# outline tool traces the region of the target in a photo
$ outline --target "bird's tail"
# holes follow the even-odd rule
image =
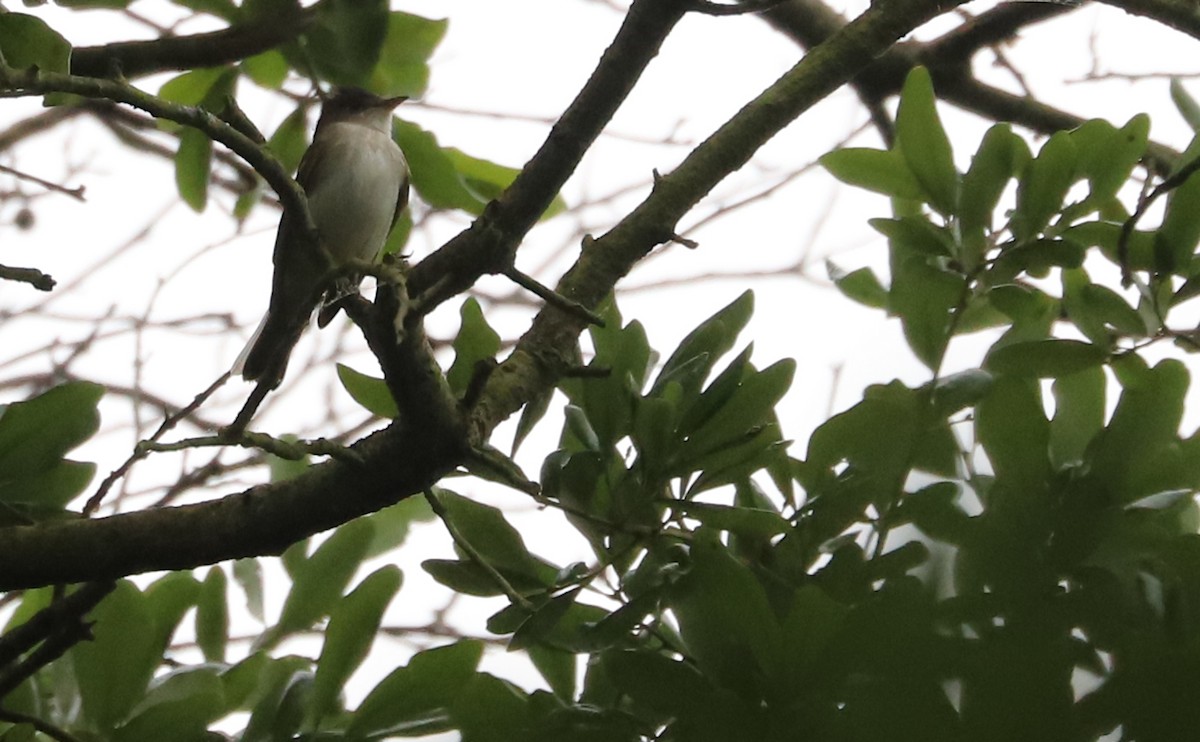
[[[247,381],[257,381],[270,380],[274,387],[282,381],[292,349],[298,341],[308,323],[309,318],[307,314],[302,323],[291,318],[281,317],[276,313],[268,312],[258,326],[245,347],[234,362],[232,373],[239,374]]]

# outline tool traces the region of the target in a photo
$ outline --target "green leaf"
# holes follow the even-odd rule
[[[909,72],[902,91],[896,121],[896,144],[908,167],[927,194],[931,205],[942,214],[953,214],[957,212],[959,183],[949,140],[937,114],[933,86],[928,70],[918,65]]]
[[[905,161],[904,157],[898,152],[859,148],[843,148],[822,156],[819,161],[834,177],[845,183],[896,198],[913,200],[922,199],[925,195],[920,182]]]
[[[462,640],[454,644],[420,652],[410,659],[408,665],[393,671],[371,690],[352,716],[346,733],[351,739],[381,738],[387,735],[419,730],[429,733],[449,729],[447,710],[474,676],[482,654],[483,644],[474,640]]]
[[[499,197],[504,190],[512,183],[520,172],[520,169],[505,166],[469,155],[456,148],[445,148],[445,153],[472,192],[484,200],[489,201]],[[567,204],[560,194],[555,196],[551,203],[540,216],[543,221],[566,211]]]
[[[110,730],[126,719],[133,707],[144,695],[148,684],[162,658],[155,641],[155,622],[150,612],[146,597],[130,582],[121,580],[113,592],[104,599],[91,614],[93,640],[78,644],[71,650],[85,718],[98,729]]]
[[[0,503],[5,503],[12,512],[23,514],[28,520],[16,520],[12,525],[43,521],[67,514],[65,509],[70,502],[85,491],[94,477],[97,468],[96,464],[63,459],[34,474],[12,480],[0,479]]]
[[[50,390],[32,399],[0,407],[0,502],[6,505],[0,515],[10,525],[24,525],[68,516],[65,507],[88,487],[96,471],[95,464],[58,458],[88,438],[99,428],[99,417],[95,408],[104,388],[89,383],[73,382]]]
[[[299,658],[285,657],[272,663],[266,672],[245,729],[240,738],[242,742],[273,742],[291,739],[299,729],[303,718],[302,714],[304,698],[312,684],[312,674],[306,669],[310,662]]]
[[[367,559],[381,556],[399,547],[404,543],[413,524],[433,520],[435,516],[428,503],[422,496],[410,496],[397,503],[366,517],[374,527],[374,536],[367,552]]]
[[[211,98],[212,91],[228,73],[228,69],[223,67],[207,67],[187,71],[173,78],[162,85],[159,89],[158,96],[168,101],[188,106],[199,106],[207,99]]]
[[[196,212],[203,212],[207,202],[209,176],[213,156],[212,141],[203,133],[193,128],[186,128],[180,131],[180,143],[175,159],[176,184],[181,198]]]
[[[778,463],[791,442],[782,440],[778,423],[770,422],[752,428],[735,440],[726,442],[717,448],[707,451],[703,456],[685,461],[684,467],[703,471],[686,490],[685,497],[691,498],[704,491],[727,484],[739,484],[747,481],[751,475]]]
[[[96,407],[104,391],[100,385],[84,382],[73,382],[55,387],[31,399],[6,405],[0,413],[0,482],[39,473],[56,464],[66,453],[90,438],[99,428],[100,419]]]
[[[491,566],[525,576],[549,584],[553,579],[554,569],[529,553],[519,532],[512,527],[497,508],[481,504],[447,490],[439,490],[437,495],[446,511],[447,516],[465,540],[470,543]]]
[[[576,688],[577,660],[574,653],[541,645],[534,645],[527,648],[526,651],[530,659],[556,696],[568,702],[574,700]]]
[[[847,273],[831,261],[827,259],[826,264],[828,275],[835,285],[847,298],[869,307],[883,309],[887,307],[888,299],[888,292],[873,271],[869,268],[864,267]]]
[[[739,441],[749,432],[773,421],[775,406],[790,387],[795,372],[796,362],[792,359],[783,359],[761,371],[747,374],[739,387],[725,404],[688,438],[681,448],[676,466],[685,468],[697,464],[701,458],[717,449]]]
[[[976,434],[991,462],[997,478],[1005,478],[1011,481],[1010,489],[1033,495],[1039,491],[1049,473],[1048,449],[1050,436],[1049,424],[1045,417],[1040,394],[1034,380],[1012,376],[1000,376],[994,383],[989,394],[976,406]]]
[[[246,58],[240,64],[240,68],[244,74],[260,86],[270,89],[279,89],[287,78],[290,67],[284,54],[278,49],[272,49]]]
[[[68,74],[71,46],[67,40],[38,17],[19,13],[6,12],[0,14],[0,51],[9,66],[17,70],[35,68],[41,72]]]
[[[700,529],[691,549],[691,567],[668,594],[668,601],[679,622],[680,633],[699,668],[721,684],[747,695],[763,690],[760,678],[776,673],[782,637],[765,592],[755,575],[728,552],[713,530]]]
[[[534,428],[542,419],[548,410],[554,391],[553,387],[549,387],[535,395],[523,408],[514,433],[512,449],[510,455],[515,457],[520,446]]]
[[[137,742],[154,739],[202,739],[206,733],[208,725],[225,714],[225,700],[223,683],[214,670],[208,667],[192,667],[159,678],[138,705],[129,721],[118,730],[114,738],[118,742]]]
[[[1007,245],[993,265],[988,277],[989,282],[996,284],[1009,283],[1024,274],[1043,279],[1052,267],[1072,269],[1081,267],[1085,256],[1085,247],[1068,239],[1035,239],[1019,245]]]
[[[791,524],[775,511],[755,508],[730,506],[690,501],[674,501],[668,504],[672,510],[692,518],[713,529],[750,537],[767,537],[785,533],[791,528]]]
[[[343,386],[353,399],[364,408],[376,416],[389,419],[395,419],[399,413],[394,399],[384,380],[361,373],[349,367],[339,363],[337,369],[339,379]]]
[[[1081,461],[1090,442],[1103,428],[1106,410],[1106,379],[1103,370],[1098,367],[1092,367],[1077,373],[1058,377],[1052,386],[1055,403],[1055,411],[1050,428],[1050,452],[1055,463],[1060,466]]]
[[[1129,180],[1133,169],[1145,154],[1150,128],[1150,118],[1143,113],[1132,118],[1125,126],[1118,130],[1106,121],[1094,120],[1087,122],[1072,132],[1079,154],[1079,170],[1089,179],[1092,200],[1100,202],[1113,198],[1121,187]]]
[[[1163,272],[1185,273],[1191,266],[1193,254],[1200,239],[1200,173],[1195,173],[1180,186],[1172,192],[1168,200],[1165,216],[1155,238],[1156,267]]]
[[[271,664],[275,662],[264,652],[256,652],[251,654],[242,661],[223,671],[221,675],[228,711],[248,711],[258,701],[258,695],[265,687]],[[293,656],[290,660],[299,660]]]
[[[349,678],[365,659],[381,625],[384,612],[400,588],[402,579],[401,571],[393,565],[387,565],[372,573],[334,607],[325,631],[325,637],[314,678],[311,700],[307,710],[306,728],[316,729],[323,718],[336,710],[338,697]]]
[[[274,454],[267,454],[267,461],[270,481],[274,483],[286,481],[304,474],[311,464],[311,457],[305,453],[300,459],[295,460],[283,458]],[[294,435],[286,434],[281,438],[287,442],[294,442],[298,440]]]
[[[877,218],[869,219],[868,223],[877,231],[889,238],[889,242],[902,244],[904,249],[913,252],[938,257],[951,257],[955,249],[953,239],[947,230],[937,227],[923,216],[907,216],[891,219]]]
[[[970,272],[981,263],[986,246],[985,233],[991,226],[994,212],[1001,196],[1011,179],[1018,176],[1031,158],[1029,150],[1023,139],[1013,133],[1009,124],[1001,123],[992,126],[985,135],[963,180],[959,211],[965,248],[963,258],[965,272]]]
[[[911,523],[931,538],[957,545],[963,544],[970,531],[971,519],[958,503],[962,489],[954,482],[938,482],[911,493],[905,494],[899,505],[891,514],[896,524]]]
[[[677,424],[679,419],[677,403],[672,399],[650,397],[639,400],[635,409],[632,439],[639,454],[639,463],[651,472],[659,472],[663,470],[677,448],[679,441],[675,434]]]
[[[753,291],[746,291],[729,304],[705,320],[686,336],[664,364],[649,394],[653,396],[660,394],[667,381],[675,380],[681,384],[685,398],[697,392],[718,358],[732,349],[740,332],[744,329],[753,313],[754,305]],[[693,371],[685,376],[680,373],[690,365]]]
[[[528,728],[526,717],[527,710],[525,694],[517,687],[489,674],[481,673],[474,676],[461,690],[450,706],[450,719],[462,733],[462,738],[474,742],[506,742],[521,738],[521,732]]]
[[[571,402],[580,408],[601,446],[610,447],[629,433],[637,394],[643,386],[652,364],[652,353],[643,327],[636,320],[624,326],[611,302],[605,315],[606,327],[589,329],[595,354],[588,367],[609,371],[604,377],[581,379],[574,384],[566,383],[563,388]]]
[[[1019,342],[999,348],[989,354],[984,366],[993,373],[1044,378],[1056,378],[1073,374],[1088,368],[1099,366],[1108,360],[1109,352],[1104,348],[1080,341],[1060,339],[1049,339],[1029,342]]]
[[[783,636],[781,668],[783,672],[783,688],[785,692],[802,693],[807,688],[826,681],[819,674],[828,666],[822,664],[832,640],[844,630],[848,609],[827,595],[819,586],[809,584],[794,592],[789,610],[783,622]]]
[[[1087,451],[1085,462],[1090,468],[1089,480],[1112,497],[1127,502],[1162,489],[1161,482],[1155,480],[1162,474],[1160,462],[1163,455],[1178,445],[1178,432],[1184,409],[1184,400],[1189,384],[1189,372],[1178,360],[1168,359],[1149,369],[1114,368],[1125,388],[1107,427],[1096,437]]]
[[[489,597],[502,595],[503,591],[493,576],[473,561],[461,560],[428,559],[422,562],[421,566],[434,580],[458,593],[480,597]],[[539,580],[532,580],[519,574],[504,574],[505,570],[498,570],[516,590],[530,593],[543,591],[546,584]]]
[[[153,643],[156,652],[160,655],[166,651],[175,632],[186,614],[198,601],[201,591],[201,585],[191,574],[184,572],[167,573],[148,586],[144,593],[148,610],[154,622]]]
[[[25,590],[19,597],[19,602],[15,609],[8,618],[3,630],[7,633],[24,624],[40,611],[48,607],[55,596],[53,588],[49,587]]]
[[[645,650],[629,650],[605,653],[602,657],[605,669],[620,692],[629,696],[637,703],[674,717],[688,717],[701,716],[714,700],[715,690],[711,685],[706,674],[701,674],[693,665]]]
[[[340,526],[298,569],[277,624],[259,639],[258,648],[269,648],[289,634],[306,630],[321,618],[329,613],[342,598],[344,590],[365,557],[374,533],[374,526],[364,518]]]
[[[753,349],[753,345],[748,345],[734,360],[730,362],[704,390],[697,399],[688,406],[676,427],[679,434],[686,436],[708,423],[714,415],[728,404],[748,376],[757,373],[750,361]]]
[[[295,174],[308,144],[307,134],[308,130],[307,106],[301,105],[288,115],[271,136],[267,144],[268,148],[281,163],[286,171]]]
[[[906,471],[911,447],[918,437],[918,406],[920,402],[915,392],[897,381],[885,386],[871,386],[866,392],[863,401],[843,412],[835,415],[815,430],[810,438],[806,456],[809,464],[820,469],[828,469],[842,461],[848,461],[856,470],[880,475],[888,481],[897,478]]]
[[[388,32],[389,16],[387,0],[328,0],[318,5],[314,22],[305,31],[305,55],[320,77],[337,85],[363,87],[369,84]]]
[[[387,97],[403,95],[414,97],[420,96],[426,91],[429,77],[428,61],[446,33],[448,20],[433,20],[404,12],[394,11],[388,14],[387,31],[380,50],[378,63],[372,70],[370,88]]]
[[[962,276],[930,266],[923,257],[915,256],[902,261],[895,271],[889,296],[891,311],[900,316],[907,342],[919,360],[932,370],[939,368],[949,338],[951,313],[963,297],[964,281]]]
[[[1068,132],[1060,131],[1050,137],[1025,171],[1017,188],[1017,206],[1011,221],[1014,235],[1019,242],[1028,240],[1045,230],[1054,214],[1060,211],[1069,188],[1075,181],[1079,155],[1074,141]]]
[[[260,622],[265,621],[264,602],[264,587],[261,563],[255,558],[246,558],[233,561],[232,570],[234,578],[246,596],[246,607],[253,618]]]
[[[972,369],[955,374],[940,377],[934,387],[933,402],[938,417],[944,419],[967,407],[972,406],[990,390],[994,379],[993,375],[981,369]]]
[[[486,201],[471,190],[449,156],[439,145],[433,134],[412,123],[396,119],[393,123],[393,136],[402,149],[409,165],[413,186],[424,202],[437,209],[459,209],[475,215],[481,214]]]
[[[1069,318],[1089,340],[1098,345],[1106,347],[1112,345],[1112,330],[1135,337],[1145,336],[1147,332],[1146,323],[1137,310],[1127,304],[1121,296],[1111,289],[1091,282],[1087,273],[1082,269],[1062,271],[1063,305]]]
[[[1184,87],[1178,78],[1172,77],[1170,84],[1170,92],[1171,98],[1181,116],[1194,132],[1200,133],[1200,106]]]
[[[531,614],[525,617],[514,630],[508,647],[510,651],[523,649],[543,643],[549,633],[553,631],[566,614],[573,607],[582,588],[575,588],[554,597],[540,606]],[[489,630],[495,633],[506,633],[497,629],[489,622]]]
[[[213,566],[209,570],[202,585],[196,612],[196,639],[207,662],[224,662],[229,632],[229,622],[227,588],[227,578],[224,571],[218,566]]]
[[[460,329],[453,343],[455,358],[446,378],[455,394],[461,397],[476,374],[478,363],[493,359],[500,348],[501,340],[499,334],[488,325],[478,301],[473,297],[468,297],[463,303],[460,309]]]

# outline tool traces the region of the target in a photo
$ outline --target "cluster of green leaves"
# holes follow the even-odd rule
[[[272,740],[318,732],[356,739],[377,738],[396,725],[417,728],[445,726],[444,711],[465,674],[474,672],[482,647],[470,641],[424,653],[380,682],[353,716],[344,709],[341,690],[369,653],[389,605],[400,589],[403,575],[393,564],[379,567],[351,586],[366,561],[401,546],[414,522],[432,517],[423,501],[415,498],[339,528],[312,550],[306,541],[291,547],[280,560],[290,587],[278,616],[268,623],[264,603],[264,565],[256,558],[210,567],[201,579],[188,572],[169,573],[141,589],[125,580],[89,615],[94,637],[74,647],[65,658],[39,671],[4,700],[5,710],[32,716],[84,738],[138,741],[152,739],[205,740],[210,724],[236,713],[248,714],[242,740]],[[230,573],[250,616],[264,626],[245,657],[229,661],[231,604],[238,597],[230,587]],[[53,588],[25,591],[5,630],[11,632],[51,602]],[[321,648],[317,659],[275,651],[284,640],[311,632],[320,629]],[[186,622],[190,624],[203,661],[186,663],[173,648],[177,630]],[[5,731],[4,739],[30,739],[33,728],[22,723]]]
[[[827,155],[823,162],[838,178],[891,196],[895,215],[871,222],[889,241],[890,288],[867,269],[832,274],[848,297],[898,316],[913,353],[935,373],[932,382],[914,390],[897,383],[870,388],[862,402],[817,429],[799,471],[815,515],[824,507],[872,514],[877,561],[906,548],[883,549],[884,537],[898,527],[913,526],[929,541],[946,546],[951,579],[944,581],[922,628],[942,636],[932,679],[956,681],[958,697],[944,732],[926,739],[1094,739],[1120,725],[1128,739],[1185,739],[1197,720],[1180,696],[1199,678],[1200,600],[1200,515],[1193,497],[1200,485],[1199,437],[1178,434],[1190,377],[1180,360],[1166,359],[1151,368],[1137,351],[1158,340],[1175,337],[1190,352],[1195,342],[1170,328],[1170,313],[1196,293],[1200,177],[1179,178],[1158,228],[1122,232],[1129,214],[1117,196],[1146,150],[1150,121],[1140,115],[1121,128],[1096,120],[1050,137],[1036,155],[1004,124],[988,131],[965,173],[959,173],[936,112],[928,73],[916,69],[907,80],[898,115],[896,145],[888,151],[844,150]],[[955,336],[991,327],[1003,328],[979,368],[942,377],[945,348]],[[1092,278],[1122,273],[1132,273],[1134,296]],[[1121,390],[1110,418],[1106,367]],[[1015,205],[995,220],[1002,195],[1015,191]],[[1200,152],[1193,143],[1176,172]],[[979,471],[978,446],[991,468]],[[1093,678],[1080,686],[1080,671]]]
[[[913,353],[933,372],[929,382],[912,388],[898,381],[870,387],[861,401],[814,430],[803,458],[789,458],[772,408],[791,382],[791,362],[755,369],[746,349],[718,371],[751,313],[746,295],[700,325],[660,367],[637,321],[625,325],[609,306],[607,328],[591,330],[596,370],[562,385],[569,401],[559,447],[542,465],[542,491],[592,547],[594,564],[559,565],[531,553],[501,512],[445,491],[439,496],[465,547],[457,559],[428,561],[424,568],[460,594],[511,598],[487,625],[532,659],[551,690],[528,694],[509,686],[489,701],[490,728],[461,727],[466,739],[752,739],[1095,740],[1119,727],[1129,739],[1186,740],[1197,725],[1189,698],[1200,676],[1200,509],[1200,436],[1179,434],[1190,377],[1173,358],[1150,367],[1138,351],[1171,336],[1170,313],[1188,298],[1200,221],[1191,203],[1196,178],[1179,179],[1158,229],[1133,230],[1126,246],[1136,299],[1091,277],[1119,275],[1125,210],[1117,195],[1146,149],[1149,121],[1139,116],[1120,128],[1099,120],[1049,138],[1037,155],[1005,125],[991,129],[964,174],[958,171],[935,109],[929,76],[917,69],[903,91],[894,149],[833,152],[824,161],[837,176],[892,196],[895,214],[872,223],[889,239],[890,287],[866,269],[835,277],[846,295],[898,317]],[[979,367],[951,373],[942,365],[954,337],[987,329],[997,336]],[[524,433],[545,405],[532,405],[520,423]]]
[[[48,519],[67,517],[67,505],[82,493],[94,476],[96,464],[68,459],[66,454],[87,440],[98,430],[100,421],[97,406],[103,393],[101,386],[83,381],[58,386],[28,400],[0,406],[0,526],[29,524]]]

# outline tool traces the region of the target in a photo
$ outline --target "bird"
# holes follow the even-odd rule
[[[277,387],[282,381],[291,351],[310,322],[314,311],[321,307],[319,322],[322,327],[336,314],[339,300],[357,290],[357,280],[325,285],[330,270],[353,260],[374,261],[379,257],[389,234],[407,204],[410,178],[406,159],[392,136],[392,112],[406,97],[383,98],[361,88],[339,88],[323,103],[312,141],[301,160],[296,178],[306,195],[308,207],[326,257],[299,237],[304,226],[286,210],[281,218],[273,252],[274,271],[268,312],[233,366],[233,372],[248,380]]]

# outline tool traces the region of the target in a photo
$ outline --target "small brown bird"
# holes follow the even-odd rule
[[[408,201],[409,175],[406,160],[392,137],[392,110],[406,98],[382,98],[358,88],[342,88],[324,103],[312,142],[302,158],[297,175],[322,244],[335,266],[351,260],[377,260],[393,225]],[[233,373],[277,387],[284,375],[291,351],[310,322],[314,310],[323,305],[320,324],[324,327],[337,311],[337,300],[356,290],[358,285],[322,286],[330,266],[324,256],[305,248],[294,236],[302,228],[286,211],[280,221],[274,252],[274,275],[269,306],[266,316],[235,363]]]

